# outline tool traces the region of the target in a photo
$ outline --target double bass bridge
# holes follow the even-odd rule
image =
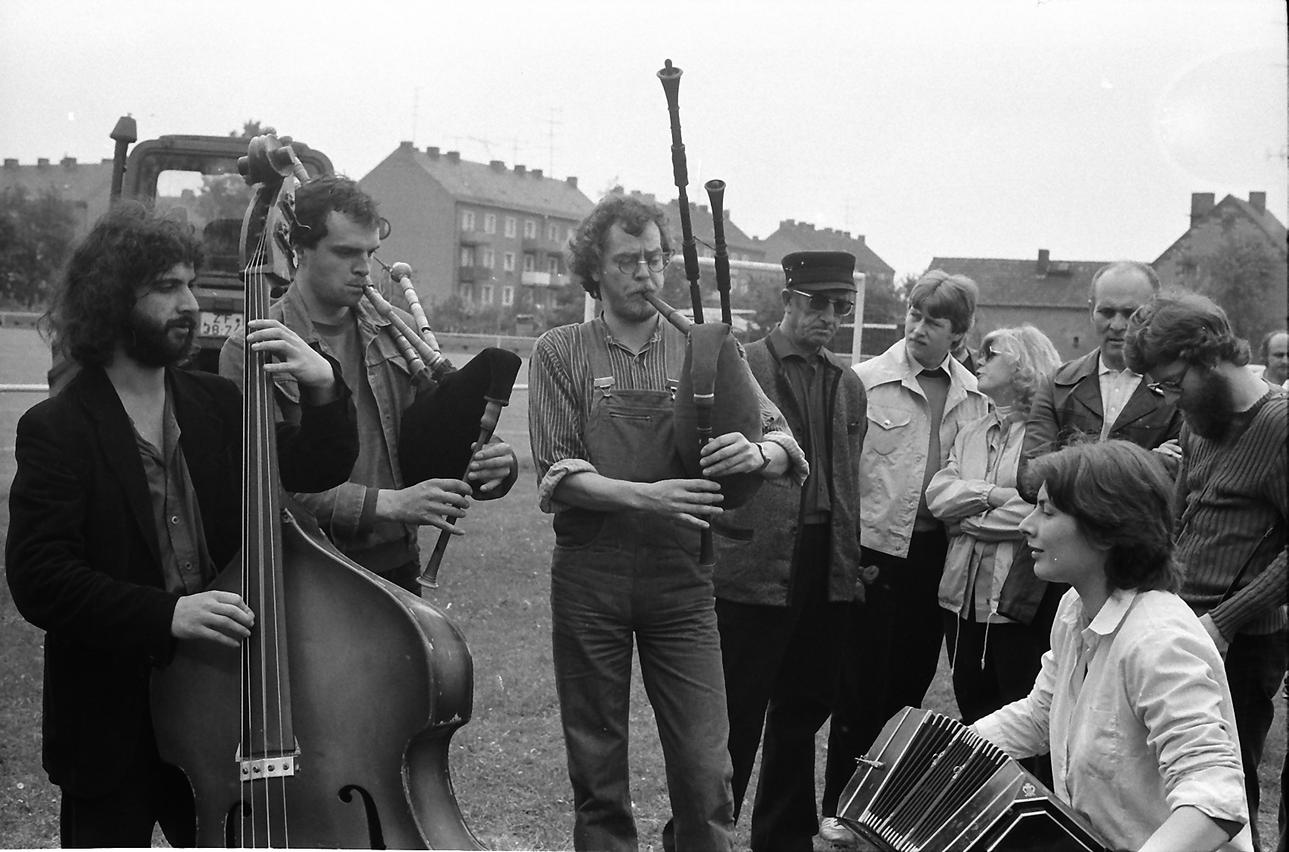
[[[236,759],[239,765],[240,773],[240,781],[245,782],[251,782],[262,779],[294,776],[296,768],[296,759],[299,754],[298,750],[293,753],[274,756],[244,759],[239,748]]]

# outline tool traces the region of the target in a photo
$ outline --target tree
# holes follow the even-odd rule
[[[878,280],[875,285],[866,289],[863,322],[868,323],[902,324],[906,309],[907,294],[917,277],[910,274],[904,276],[898,285]]]
[[[241,131],[235,130],[229,132],[228,136],[235,138],[247,138],[247,139],[266,134],[275,135],[277,132],[275,128],[271,126],[262,126],[260,120],[249,119],[244,122]]]
[[[1227,228],[1214,248],[1205,254],[1185,257],[1182,262],[1204,271],[1198,278],[1198,291],[1212,299],[1225,310],[1237,335],[1246,338],[1254,345],[1268,331],[1283,327],[1285,319],[1285,260],[1276,253],[1267,240],[1241,229]]]
[[[65,200],[52,186],[33,197],[23,186],[11,186],[0,190],[0,303],[17,305],[29,310],[44,303],[54,280],[70,255],[75,234],[76,216],[73,203]]]

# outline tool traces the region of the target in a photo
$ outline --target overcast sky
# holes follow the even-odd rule
[[[859,233],[899,274],[922,271],[934,255],[1027,258],[1046,247],[1057,260],[1154,259],[1186,228],[1191,192],[1266,193],[1273,213],[1286,222],[1287,87],[1284,3],[1279,0],[974,0],[970,2],[636,2],[545,0],[475,2],[221,3],[180,0],[0,0],[0,154],[30,164],[38,157],[96,160],[113,153],[108,134],[120,114],[133,113],[142,139],[169,133],[225,133],[255,118],[328,153],[338,170],[360,179],[403,140],[460,150],[465,159],[524,164],[560,178],[574,174],[592,200],[614,184],[674,198],[666,101],[655,74],[667,57],[684,70],[679,98],[693,200],[706,200],[700,185],[712,176],[727,180],[726,206],[747,233],[765,238],[787,217]]]

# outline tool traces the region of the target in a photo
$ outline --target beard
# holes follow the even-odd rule
[[[1212,440],[1221,440],[1229,429],[1235,413],[1234,396],[1226,379],[1212,369],[1200,367],[1200,384],[1187,393],[1185,399],[1178,404],[1190,428],[1202,437]]]
[[[192,315],[159,323],[136,311],[132,311],[127,322],[128,334],[123,348],[127,355],[142,365],[152,367],[164,367],[180,365],[190,357],[195,339],[196,323]]]

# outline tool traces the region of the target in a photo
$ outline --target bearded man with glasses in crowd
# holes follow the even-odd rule
[[[1289,516],[1289,394],[1248,370],[1249,343],[1235,335],[1223,310],[1206,297],[1188,293],[1163,294],[1134,314],[1126,338],[1126,361],[1133,370],[1150,376],[1155,390],[1177,405],[1186,420],[1180,438],[1182,452],[1174,499],[1176,555],[1185,572],[1180,596],[1191,606],[1223,655],[1234,707],[1255,849],[1259,846],[1257,816],[1260,799],[1258,767],[1273,718],[1275,696],[1286,670],[1286,576],[1287,572],[1286,527]]]
[[[762,394],[760,404],[764,439],[757,444],[736,432],[715,437],[702,449],[703,478],[687,478],[676,457],[672,400],[684,359],[685,337],[662,319],[646,295],[660,291],[670,246],[663,210],[636,197],[609,195],[595,207],[570,239],[570,268],[602,310],[592,321],[551,329],[537,340],[530,363],[530,431],[541,509],[552,514],[556,537],[551,588],[554,665],[573,793],[575,849],[635,851],[638,842],[629,786],[628,723],[633,644],[638,640],[641,674],[655,715],[664,756],[673,820],[663,832],[664,849],[730,850],[733,813],[725,692],[713,595],[712,567],[699,565],[699,535],[722,511],[717,476],[758,472],[767,479],[789,476],[804,482],[807,466],[779,411]]]

